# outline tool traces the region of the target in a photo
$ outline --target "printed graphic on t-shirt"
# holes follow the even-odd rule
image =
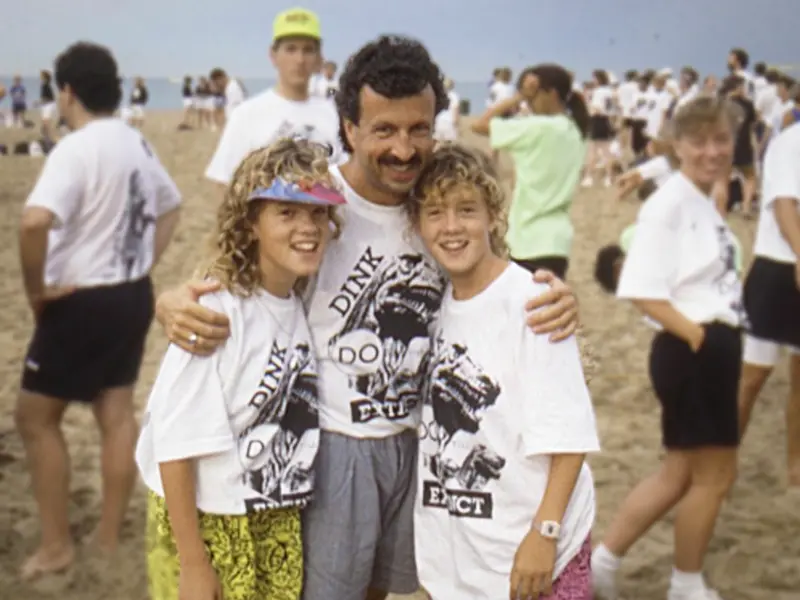
[[[313,465],[319,432],[317,376],[310,345],[304,342],[291,347],[283,347],[276,341],[272,345],[261,380],[248,405],[257,412],[254,419],[242,432],[238,439],[240,457],[245,469],[244,484],[258,494],[244,501],[247,512],[306,504],[310,500],[313,487]]]
[[[441,304],[444,281],[436,269],[421,255],[409,253],[398,256],[384,256],[376,253],[368,246],[328,307],[343,318],[342,328],[329,339],[328,353],[331,358],[349,377],[350,389],[363,396],[351,402],[351,417],[353,423],[364,423],[380,417],[392,420],[405,419],[420,402],[420,391],[425,373],[425,361],[430,345],[430,327]]]
[[[732,292],[736,292],[735,296],[736,300],[731,303],[731,308],[739,315],[741,319],[745,319],[746,315],[741,295],[741,283],[736,264],[736,248],[727,227],[720,225],[717,228],[717,236],[720,247],[720,255],[724,270],[715,280],[718,289],[721,295],[725,296],[729,296]]]
[[[429,439],[437,443],[438,448],[435,454],[424,457],[424,466],[436,479],[423,482],[422,506],[447,509],[452,516],[491,519],[493,514],[492,492],[486,489],[491,482],[499,479],[507,460],[482,443],[478,436],[483,413],[495,404],[501,392],[500,384],[484,372],[482,368],[471,359],[465,346],[457,344],[446,345],[438,338],[432,355],[424,401],[432,408],[433,418],[422,425],[421,440]]]
[[[139,271],[136,267],[146,258],[148,249],[144,246],[146,239],[147,229],[155,224],[156,220],[155,215],[148,212],[148,201],[147,192],[142,183],[142,174],[137,169],[129,176],[128,196],[124,215],[115,232],[116,244],[116,257],[123,270],[126,281]],[[150,201],[150,206],[154,205]]]
[[[266,145],[268,145],[282,138],[291,138],[307,140],[321,144],[330,146],[330,142],[322,134],[318,135],[315,125],[311,124],[296,124],[289,121],[282,121],[276,130],[272,140]]]

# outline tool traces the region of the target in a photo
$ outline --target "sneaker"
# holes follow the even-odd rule
[[[582,184],[581,182],[582,187],[592,187],[594,182],[592,178],[591,177],[587,177],[583,179]]]

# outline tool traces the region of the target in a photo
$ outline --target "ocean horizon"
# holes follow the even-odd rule
[[[148,109],[157,110],[180,110],[182,106],[181,90],[182,86],[182,77],[144,77],[149,93]],[[488,91],[488,82],[455,81],[455,90],[461,99],[469,102],[470,108],[469,115],[479,113],[484,109]],[[275,80],[268,78],[240,78],[248,92],[249,97],[267,89],[275,84]],[[28,104],[31,108],[38,99],[40,82],[38,76],[23,76],[23,83],[26,87]],[[127,105],[133,83],[133,78],[123,78],[123,106]],[[0,82],[8,88],[12,83],[13,75],[0,75]],[[9,102],[7,98],[0,102],[0,109],[9,107]]]

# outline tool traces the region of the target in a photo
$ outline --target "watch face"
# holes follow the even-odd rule
[[[544,527],[545,531],[545,535],[551,536],[555,535],[556,529],[555,525],[551,523],[547,523]]]

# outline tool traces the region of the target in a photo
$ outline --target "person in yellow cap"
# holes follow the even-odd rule
[[[314,12],[301,8],[292,8],[279,13],[274,20],[270,58],[277,72],[277,81],[275,86],[248,99],[231,111],[218,145],[205,174],[208,179],[223,185],[228,185],[238,164],[252,151],[270,144],[282,137],[299,137],[330,146],[333,162],[338,162],[340,147],[338,139],[339,121],[334,104],[323,98],[309,96],[309,82],[321,59],[322,38],[319,18]]]

